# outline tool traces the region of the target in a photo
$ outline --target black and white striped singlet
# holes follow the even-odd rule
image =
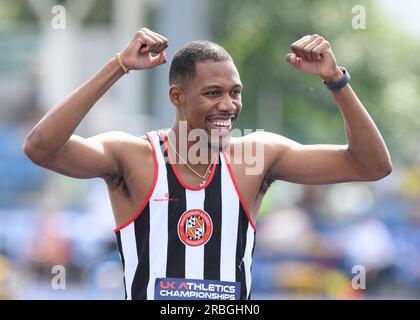
[[[251,269],[256,229],[245,206],[225,155],[221,153],[213,165],[209,179],[203,187],[195,188],[185,185],[172,162],[169,153],[169,162],[165,161],[168,157],[166,137],[162,131],[154,131],[146,134],[153,148],[155,164],[155,174],[152,187],[146,200],[129,222],[115,229],[117,243],[123,266],[126,299],[249,299],[251,291]]]

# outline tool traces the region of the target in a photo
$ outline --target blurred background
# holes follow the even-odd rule
[[[345,65],[352,75],[351,84],[376,122],[390,150],[394,166],[393,173],[381,181],[367,183],[348,183],[323,186],[306,186],[276,181],[266,196],[257,225],[258,230],[253,269],[253,299],[420,299],[420,58],[420,25],[416,15],[420,10],[420,3],[407,0],[371,1],[189,0],[0,0],[0,299],[123,299],[122,272],[113,232],[114,224],[105,184],[100,179],[78,180],[65,177],[35,166],[22,154],[22,143],[25,136],[47,110],[93,75],[126,44],[140,27],[145,26],[167,37],[171,43],[168,52],[169,61],[181,44],[194,39],[208,39],[221,44],[233,55],[244,85],[243,100],[244,107],[238,128],[262,129],[278,133],[305,144],[329,143],[346,144],[341,114],[319,78],[299,72],[283,61],[291,43],[306,34],[319,33],[330,41],[340,65]],[[169,63],[154,70],[131,73],[122,79],[101,99],[79,127],[77,133],[86,137],[110,130],[123,130],[139,136],[150,129],[170,127],[174,112],[167,95]],[[66,272],[65,290],[53,285],[57,265],[65,266]]]

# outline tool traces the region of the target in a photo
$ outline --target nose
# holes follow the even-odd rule
[[[226,94],[223,99],[218,103],[217,108],[218,111],[227,112],[235,112],[237,111],[237,107],[234,103],[232,98],[228,95],[230,94]]]

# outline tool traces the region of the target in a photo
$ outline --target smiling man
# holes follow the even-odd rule
[[[179,121],[185,121],[188,129],[203,129],[207,134],[202,135],[201,140],[208,138],[208,146],[218,149],[226,148],[229,143],[231,131],[242,107],[241,102],[241,96],[242,84],[237,70],[230,55],[221,47],[208,41],[194,41],[187,44],[176,53],[170,68],[169,79],[170,89],[169,93],[173,104],[178,107],[173,132],[179,132]]]
[[[318,75],[331,91],[343,116],[348,145],[303,145],[277,134],[265,132],[256,132],[240,138],[230,138],[233,128],[242,108],[241,94],[242,84],[239,74],[231,57],[222,47],[207,41],[196,41],[188,43],[177,52],[171,64],[169,78],[169,96],[176,109],[176,117],[170,129],[153,131],[139,137],[120,132],[107,132],[87,139],[73,134],[79,124],[98,99],[119,79],[130,70],[142,70],[156,67],[166,62],[167,38],[143,27],[122,51],[92,78],[50,110],[32,130],[25,140],[24,151],[33,162],[67,176],[83,179],[101,177],[107,184],[115,220],[117,242],[123,265],[127,299],[249,299],[251,295],[251,269],[256,230],[255,223],[262,199],[270,184],[276,180],[307,184],[322,184],[352,181],[368,181],[383,178],[391,172],[392,164],[385,144],[373,121],[349,85],[349,73],[343,68],[338,67],[329,43],[319,35],[305,36],[291,45],[293,53],[287,55],[286,60],[297,69]],[[247,170],[250,164],[245,159],[251,151],[263,165],[251,175]]]

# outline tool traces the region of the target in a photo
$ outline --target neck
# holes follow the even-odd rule
[[[219,150],[212,150],[209,145],[207,133],[202,130],[198,130],[198,134],[187,127],[186,121],[176,121],[171,127],[166,134],[169,140],[168,147],[170,149],[175,149],[168,152],[171,152],[172,160],[175,164],[182,165],[186,163],[190,166],[204,172],[217,154],[219,153]]]

